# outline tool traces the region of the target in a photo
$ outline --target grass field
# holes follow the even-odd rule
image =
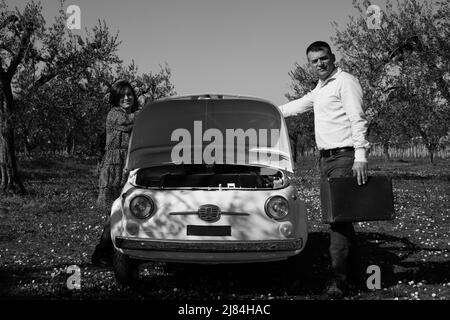
[[[9,213],[0,218],[0,298],[101,299],[243,299],[295,299],[328,299],[320,293],[324,288],[329,260],[327,226],[320,222],[318,174],[314,159],[304,159],[298,163],[294,182],[307,205],[310,234],[306,249],[295,260],[272,263],[224,266],[175,266],[169,269],[160,263],[142,265],[141,282],[133,291],[116,286],[112,269],[95,267],[90,264],[90,258],[108,212],[100,212],[95,203],[97,192],[96,163],[67,158],[25,160],[20,162],[29,195],[22,197],[10,197],[2,199],[10,208]],[[370,174],[389,174],[393,176],[396,220],[355,224],[358,235],[362,260],[365,265],[378,265],[381,270],[382,289],[373,291],[361,289],[353,290],[346,299],[421,299],[446,300],[450,298],[450,269],[449,160],[439,160],[431,166],[425,160],[384,162],[374,159],[370,165]],[[66,284],[70,274],[66,272],[69,265],[79,265],[81,273],[81,290],[69,290]]]

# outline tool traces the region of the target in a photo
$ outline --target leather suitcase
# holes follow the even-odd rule
[[[343,222],[353,222],[383,220],[390,220],[394,219],[394,208],[393,199],[392,178],[387,176],[370,176],[366,184],[362,186],[358,186],[356,177],[334,177],[321,180],[321,197],[322,219],[324,223]]]

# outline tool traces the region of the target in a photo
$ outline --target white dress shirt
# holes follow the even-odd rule
[[[368,125],[362,105],[362,89],[357,79],[349,73],[343,71],[337,67],[325,81],[320,80],[315,88],[310,92],[301,98],[290,102],[279,107],[284,117],[294,116],[307,111],[314,110],[314,120],[316,144],[320,150],[325,149],[330,149],[353,146],[355,149],[355,161],[366,162],[366,150],[369,146],[369,142],[366,139],[367,127]]]

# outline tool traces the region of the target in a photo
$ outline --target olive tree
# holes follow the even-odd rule
[[[439,2],[408,0],[397,1],[396,7],[388,0],[379,24],[374,28],[369,28],[367,10],[370,5],[369,1],[355,1],[353,6],[360,14],[350,18],[346,27],[340,31],[336,23],[336,34],[332,39],[334,44],[343,55],[342,63],[348,70],[359,78],[365,93],[364,100],[370,120],[369,132],[386,146],[391,142],[406,137],[422,137],[429,151],[431,160],[439,145],[438,140],[449,132],[448,121],[442,121],[444,115],[450,113],[448,102],[450,97],[449,86],[450,62],[449,33],[449,2]]]
[[[62,1],[59,13],[52,25],[47,28],[42,13],[42,8],[40,4],[33,1],[27,3],[22,11],[18,9],[10,10],[3,0],[0,4],[0,138],[0,159],[1,191],[9,193],[25,193],[26,191],[20,178],[16,160],[15,137],[16,124],[19,120],[17,116],[19,107],[28,105],[25,103],[21,104],[22,99],[33,94],[36,90],[56,79],[64,80],[77,78],[89,68],[101,62],[111,64],[121,62],[115,52],[120,44],[117,40],[117,35],[111,36],[108,28],[104,22],[97,25],[87,35],[85,41],[78,36],[73,35],[66,27],[66,19]],[[25,84],[23,74],[29,74],[31,69],[34,77],[28,77]],[[19,87],[17,81],[21,76],[23,72]]]
[[[309,113],[300,114],[296,116],[287,118],[286,122],[290,139],[294,150],[294,161],[297,161],[297,154],[300,149],[302,156],[304,151],[315,146],[313,112],[307,112]],[[304,65],[302,66],[297,63],[294,64],[294,69],[289,72],[289,75],[292,81],[291,86],[292,93],[288,93],[284,96],[290,101],[300,98],[317,86],[318,79],[316,78],[312,69],[309,65]]]

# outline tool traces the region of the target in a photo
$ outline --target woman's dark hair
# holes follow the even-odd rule
[[[134,89],[133,88],[129,82],[125,80],[120,80],[116,82],[115,82],[110,89],[109,101],[112,106],[116,107],[120,105],[120,100],[124,95],[126,88],[129,88],[133,95],[134,99],[134,103],[132,109],[131,107],[131,112],[134,112],[138,110],[138,103],[137,96]]]

